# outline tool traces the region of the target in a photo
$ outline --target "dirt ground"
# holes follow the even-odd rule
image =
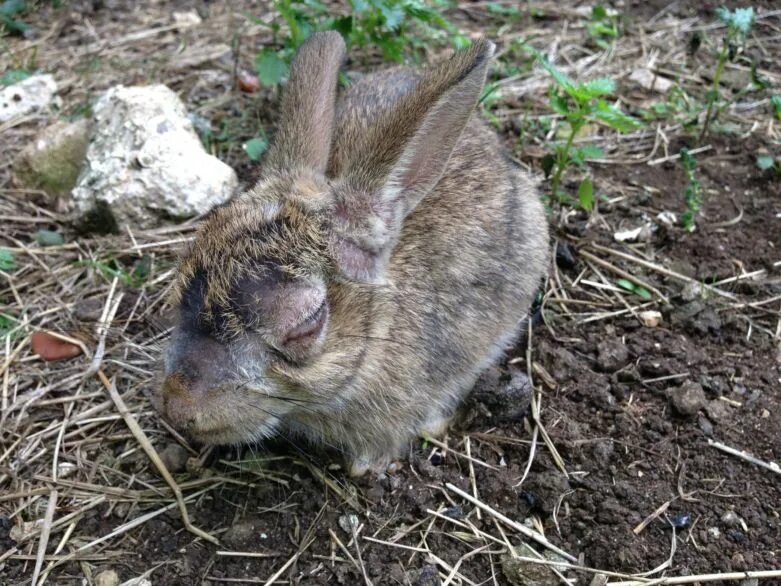
[[[606,158],[590,166],[601,201],[596,215],[568,208],[551,214],[555,255],[530,336],[482,379],[442,446],[416,440],[394,475],[352,481],[343,474],[337,456],[279,439],[257,450],[186,448],[191,458],[176,474],[193,524],[221,540],[216,546],[186,530],[169,491],[96,376],[80,381],[90,359],[43,364],[29,350],[28,336],[39,328],[80,336],[95,348],[95,317],[110,295],[124,293],[107,342],[103,367],[158,452],[174,453],[180,444],[158,420],[147,398],[164,335],[165,291],[177,248],[167,243],[190,231],[188,226],[130,236],[80,237],[55,207],[13,187],[12,158],[52,118],[40,117],[0,131],[1,246],[18,251],[19,268],[0,284],[0,307],[30,321],[20,335],[4,343],[4,392],[9,401],[0,432],[0,585],[28,584],[37,557],[41,520],[56,489],[56,505],[44,563],[50,584],[92,584],[100,572],[113,568],[122,582],[144,576],[154,584],[357,584],[392,585],[567,583],[541,566],[519,560],[532,554],[519,530],[497,519],[495,512],[537,531],[584,567],[606,572],[676,576],[781,569],[781,474],[715,448],[713,442],[744,452],[767,464],[781,460],[781,175],[756,169],[755,154],[766,150],[781,157],[781,123],[773,120],[765,91],[740,97],[742,107],[727,111],[696,157],[705,202],[694,233],[656,219],[661,212],[683,213],[684,170],[675,157],[682,146],[696,147],[696,135],[667,120],[657,120],[635,136],[597,136]],[[272,128],[274,94],[240,95],[229,86],[234,56],[194,63],[183,58],[196,48],[232,43],[225,30],[243,31],[238,67],[251,67],[255,48],[271,41],[266,29],[246,20],[267,10],[260,4],[104,2],[46,5],[29,17],[39,37],[7,40],[0,73],[36,51],[40,66],[61,81],[61,117],[77,116],[104,88],[120,83],[168,82],[194,111],[233,135],[214,150],[250,184],[255,170],[239,146],[261,126]],[[660,69],[707,81],[714,64],[709,52],[687,57],[686,46],[694,30],[709,33],[714,3],[622,2],[626,28],[609,59],[590,60],[579,46],[584,34],[577,2],[535,3],[545,18],[527,18],[498,33],[501,41],[528,33],[585,76],[606,74],[618,77],[623,106],[634,113],[661,98],[627,77],[652,52]],[[519,102],[545,107],[547,82],[539,72],[502,85],[502,98],[491,107],[507,143],[521,163],[539,172],[545,142],[532,139],[518,152]],[[781,16],[769,1],[756,3],[761,17],[752,36],[755,59],[777,89],[781,81]],[[111,286],[111,280],[75,261],[112,255],[129,265],[140,257],[138,242],[152,255],[155,269],[146,287]],[[496,32],[502,26],[480,1],[446,14],[466,30]],[[72,245],[30,252],[25,245],[38,227],[61,230]],[[197,10],[204,20],[195,29],[148,31],[170,25],[172,7]],[[650,301],[621,290],[614,281],[625,274],[646,284]],[[648,224],[647,237],[636,242],[617,242],[614,233]],[[572,583],[589,584],[593,571],[560,569]],[[473,494],[492,511],[480,510],[450,487]],[[659,311],[660,323],[650,326],[645,311]],[[40,264],[62,277],[45,280]],[[565,186],[575,191],[577,172]]]

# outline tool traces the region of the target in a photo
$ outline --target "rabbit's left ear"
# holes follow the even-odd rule
[[[340,34],[333,31],[315,33],[300,47],[291,65],[289,79],[283,93],[281,108],[281,116],[275,136],[264,164],[274,170],[305,169],[325,172],[331,148],[338,73],[345,56],[345,44]]]
[[[485,81],[488,64],[495,48],[492,42],[478,40],[468,49],[458,52],[449,60],[429,70],[409,93],[402,97],[371,126],[357,151],[359,155],[343,170],[341,179],[334,185],[336,198],[333,247],[338,266],[344,275],[358,281],[373,282],[382,281],[386,266],[399,235],[403,220],[437,184],[444,172],[453,151],[480,97]]]

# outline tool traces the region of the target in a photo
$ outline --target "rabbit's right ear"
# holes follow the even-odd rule
[[[289,80],[284,90],[281,107],[281,116],[273,142],[265,160],[265,166],[275,170],[285,170],[293,168],[303,168],[325,172],[331,147],[338,73],[345,56],[345,44],[340,34],[334,31],[314,33],[298,50],[290,68]]]
[[[332,249],[341,273],[350,279],[366,282],[381,282],[390,256],[399,236],[404,219],[436,185],[444,173],[452,153],[478,101],[484,85],[488,63],[495,46],[486,40],[478,40],[468,49],[458,52],[449,60],[429,70],[409,92],[377,115],[377,119],[370,124],[365,136],[355,137],[354,156],[334,183],[335,203],[333,222]]]

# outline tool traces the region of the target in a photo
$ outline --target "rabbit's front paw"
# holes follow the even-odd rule
[[[363,476],[368,473],[379,475],[386,473],[394,458],[391,454],[377,455],[364,454],[355,457],[347,462],[349,475],[354,478],[358,478]]]
[[[439,413],[431,415],[421,427],[418,432],[418,435],[423,438],[432,438],[436,439],[445,436],[450,425],[453,419],[453,416],[446,416]]]

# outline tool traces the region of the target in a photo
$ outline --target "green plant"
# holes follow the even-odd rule
[[[572,80],[553,65],[537,50],[527,46],[527,50],[533,54],[542,66],[551,76],[554,82],[549,92],[549,102],[552,110],[563,118],[568,127],[566,131],[567,139],[554,145],[554,152],[543,160],[543,165],[547,175],[552,176],[551,185],[551,192],[554,198],[560,201],[568,199],[567,194],[559,191],[563,174],[566,168],[574,164],[584,166],[587,160],[602,157],[604,153],[600,148],[590,145],[574,148],[573,143],[579,132],[589,123],[601,123],[619,132],[626,132],[643,127],[642,122],[624,112],[616,105],[608,102],[604,99],[615,92],[616,84],[611,78],[600,78],[578,83]],[[593,188],[587,176],[588,184],[579,188],[579,200],[593,206]]]
[[[4,313],[0,313],[0,339],[3,339],[10,334],[18,324],[18,320],[12,316]]]
[[[775,169],[779,173],[781,173],[781,157],[775,157],[772,155],[763,153],[756,156],[756,164],[758,168],[762,171],[767,171],[771,169]]]
[[[592,6],[591,16],[590,20],[586,23],[586,29],[590,39],[593,44],[602,49],[607,50],[611,45],[619,36],[618,17],[610,13],[603,5],[599,5]]]
[[[704,108],[703,104],[694,97],[688,94],[682,86],[674,85],[665,96],[665,100],[652,104],[649,109],[643,112],[643,118],[648,121],[659,120],[670,120],[682,125],[685,129],[690,129],[697,126],[700,115]]]
[[[746,38],[752,28],[755,16],[753,7],[739,8],[731,11],[721,6],[716,12],[718,18],[727,27],[725,35],[722,40],[722,45],[718,55],[718,60],[711,88],[706,95],[707,111],[699,137],[699,141],[703,140],[713,119],[717,113],[717,105],[721,101],[720,82],[726,63],[734,60],[745,45]]]
[[[702,203],[702,187],[696,175],[696,161],[685,146],[680,152],[680,159],[687,177],[687,184],[684,193],[684,197],[687,208],[682,217],[682,221],[685,229],[690,232],[695,229],[695,218],[701,207]]]
[[[0,86],[9,86],[24,80],[29,77],[32,73],[25,69],[11,69],[3,73],[0,77]]]
[[[145,283],[149,276],[151,271],[152,261],[151,256],[144,255],[136,260],[131,268],[127,268],[117,259],[111,258],[104,260],[89,259],[81,261],[77,261],[76,265],[92,268],[98,271],[102,276],[108,280],[112,280],[116,278],[122,283],[127,286],[135,288],[139,288]]]
[[[242,147],[249,158],[255,162],[259,161],[264,152],[266,151],[269,145],[269,142],[265,135],[250,139],[243,144]]]
[[[16,269],[17,265],[12,251],[5,249],[0,249],[0,270],[11,270]]]
[[[775,95],[770,98],[771,105],[773,108],[776,119],[781,120],[781,95]]]
[[[342,15],[334,15],[330,7],[317,0],[274,0],[274,8],[286,25],[287,33],[281,40],[282,48],[265,48],[256,55],[256,67],[261,84],[270,87],[281,82],[287,74],[289,62],[296,50],[315,30],[336,30],[344,37],[348,47],[378,46],[386,59],[401,62],[429,39],[448,37],[456,48],[467,46],[469,42],[436,8],[446,6],[445,0],[349,0],[349,11]],[[276,38],[282,30],[281,24],[275,20],[270,26]]]
[[[616,280],[616,284],[623,289],[633,293],[645,300],[651,300],[652,296],[650,292],[642,286],[638,285],[633,282],[626,279],[621,278]]]
[[[5,0],[0,6],[0,30],[3,28],[11,33],[18,34],[23,34],[31,27],[17,18],[27,7],[25,0]]]

